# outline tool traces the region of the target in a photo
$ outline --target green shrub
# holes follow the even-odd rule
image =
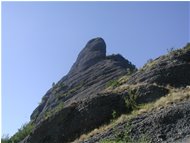
[[[168,49],[167,50],[168,54],[170,54],[174,52],[176,50],[174,49],[176,48],[172,47]]]
[[[55,86],[55,82],[53,82],[52,85],[53,89]]]
[[[1,142],[4,143],[17,143],[21,141],[27,136],[30,134],[34,127],[34,124],[33,124],[29,122],[30,123],[26,123],[23,125],[22,126],[19,130],[18,128],[18,132],[16,133],[10,138],[8,136],[4,138],[1,139]]]
[[[68,93],[63,93],[61,94],[57,94],[57,96],[58,100],[59,100],[68,95]]]
[[[57,106],[52,109],[45,112],[45,120],[52,116],[53,115],[60,111],[64,108],[64,103],[62,102],[60,102]]]
[[[135,94],[135,91],[133,90],[128,90],[128,94],[130,94],[125,98],[125,102],[127,110],[130,111],[138,109],[138,106],[136,102],[136,98],[137,98]]]
[[[11,143],[10,139],[8,135],[3,135],[3,137],[1,139],[1,143]]]
[[[113,87],[114,88],[119,86],[120,84],[118,80],[112,80],[108,82],[107,81],[106,87]]]
[[[112,115],[113,119],[115,119],[117,115],[117,112],[114,110],[113,109]]]
[[[77,92],[83,85],[83,83],[81,83],[76,86],[72,88],[71,88],[65,92],[63,93],[56,93],[56,95],[58,99],[59,100],[66,96],[68,96]],[[65,83],[61,84],[62,88],[68,87],[65,85],[63,84]]]

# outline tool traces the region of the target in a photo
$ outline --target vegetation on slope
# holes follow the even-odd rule
[[[118,119],[111,120],[109,124],[106,124],[98,128],[97,128],[86,134],[81,135],[80,138],[77,139],[73,142],[76,143],[88,140],[90,138],[95,135],[100,134],[114,128],[114,127],[127,121],[130,122],[130,120],[134,118],[138,115],[145,113],[150,112],[154,110],[158,110],[162,108],[164,108],[172,104],[179,103],[177,102],[188,100],[186,99],[190,99],[190,87],[188,86],[185,88],[181,88],[177,89],[169,86],[167,87],[171,90],[170,91],[167,96],[162,97],[154,102],[149,103],[145,104],[141,104],[136,106],[136,103],[134,103],[136,107],[132,112],[128,114],[124,114],[117,118]],[[134,139],[130,137],[129,132],[128,132],[130,127],[128,126],[126,126],[124,134],[121,136],[122,135],[117,136],[117,131],[115,137],[117,138],[112,139],[108,139],[102,140],[102,143],[120,143],[125,142],[130,143],[134,142],[139,143],[148,143],[149,141],[149,137],[146,135],[141,135],[139,139],[135,140]]]
[[[1,142],[4,143],[17,143],[21,141],[27,136],[31,133],[34,127],[35,126],[31,123],[27,123],[23,125],[22,126],[20,129],[17,130],[19,131],[10,138],[7,136],[6,137],[1,139]]]

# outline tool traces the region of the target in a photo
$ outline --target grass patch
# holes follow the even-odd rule
[[[138,106],[136,102],[136,98],[137,98],[135,94],[136,92],[133,90],[128,90],[128,93],[129,95],[125,97],[125,102],[127,110],[130,111],[138,109]]]
[[[132,120],[129,120],[126,125],[125,128],[125,130],[121,132],[118,132],[115,128],[114,131],[114,138],[110,139],[104,139],[99,142],[102,143],[150,143],[150,139],[147,137],[148,136],[143,134],[141,135],[137,138],[136,139],[132,138],[130,134],[132,127],[130,124],[130,121]]]
[[[112,81],[108,81],[106,85],[106,87],[110,87],[115,88],[119,86],[120,84],[118,80],[110,80]]]
[[[106,85],[107,88],[111,87],[111,89],[116,88],[126,83],[130,76],[132,72],[132,70],[131,72],[129,68],[128,70],[128,74],[123,76],[118,79],[108,81],[106,84]]]
[[[124,75],[126,76],[121,76],[123,77],[119,78],[118,83],[119,81],[120,85],[125,84],[128,80],[130,76],[131,75]]]
[[[117,115],[117,113],[114,109],[112,113],[112,118],[115,119]]]
[[[60,102],[57,106],[52,109],[45,112],[45,117],[44,118],[45,120],[52,116],[53,115],[54,115],[58,112],[62,110],[64,107],[64,103],[62,102]]]
[[[11,143],[10,139],[8,135],[4,136],[1,138],[1,143]]]
[[[70,89],[64,93],[57,93],[57,95],[56,95],[58,99],[59,100],[66,96],[76,93],[83,85],[81,82],[79,85],[75,86],[75,87]]]
[[[170,93],[167,95],[163,97],[162,97],[154,102],[149,103],[145,104],[142,104],[138,105],[137,110],[133,110],[131,114],[132,115],[136,115],[151,111],[155,109],[158,109],[166,107],[172,104],[176,104],[176,103],[190,99],[190,88],[188,87],[186,88],[178,89],[172,88],[174,89],[170,89]]]
[[[89,133],[81,135],[79,138],[74,141],[74,143],[78,143],[86,140],[91,137],[97,135],[95,134],[100,134],[107,131],[112,128],[121,123],[127,122],[139,115],[142,114],[155,110],[169,106],[170,104],[174,104],[180,101],[186,100],[190,99],[190,88],[188,85],[187,88],[179,89],[170,89],[170,93],[166,96],[161,98],[154,102],[145,104],[135,105],[135,107],[131,113],[121,115],[121,116],[116,119],[112,120],[111,121],[109,124],[106,124],[89,132]],[[132,139],[133,142],[125,142],[128,143],[149,143],[149,141],[146,135],[141,135],[139,139],[135,140],[135,141]],[[119,140],[103,140],[102,143],[123,143],[124,141],[117,139]],[[128,138],[126,134],[126,133],[124,134],[125,138],[127,138]],[[128,130],[127,128],[126,130]],[[122,136],[121,134],[120,136]]]

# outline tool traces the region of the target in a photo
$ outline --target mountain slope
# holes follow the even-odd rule
[[[109,121],[111,117],[113,110],[115,110],[119,113],[125,112],[125,102],[123,96],[105,96],[98,94],[105,89],[109,81],[113,80],[119,77],[136,71],[135,66],[131,64],[128,60],[124,59],[121,55],[116,55],[106,56],[106,44],[102,38],[96,38],[89,41],[85,47],[80,53],[76,61],[67,75],[64,77],[47,92],[42,99],[41,103],[34,111],[31,116],[31,120],[36,126],[33,131],[30,135],[24,142],[40,143],[45,142],[45,143],[52,142],[50,143],[66,142],[74,139],[81,134],[86,132],[100,125]]]
[[[112,121],[107,125],[97,128],[85,135],[82,135],[79,139],[75,140],[75,143],[89,143],[102,142],[106,143],[113,142],[117,143],[121,142],[150,143],[150,142],[155,143],[162,143],[160,142],[169,143],[189,143],[190,135],[190,91],[189,87],[184,89],[180,89],[175,91],[171,91],[166,97],[161,98],[155,102],[147,104],[148,105],[139,106],[139,108],[134,110],[132,113],[124,115]]]
[[[140,70],[135,74],[131,76],[131,77],[128,81],[129,84],[142,83],[140,82],[152,83],[156,83],[160,85],[168,85],[168,84],[172,86],[179,87],[183,86],[190,85],[190,44],[187,44],[184,48],[175,50],[170,50],[168,54],[166,55],[161,56],[149,62]]]
[[[30,125],[33,127],[18,139],[14,140],[19,133],[12,137],[12,142],[29,143],[53,143],[82,142],[86,143],[105,142],[173,142],[184,138],[190,136],[190,107],[190,93],[189,89],[190,81],[190,44],[181,49],[169,51],[169,53],[149,62],[142,68],[138,70],[133,64],[118,54],[114,55],[106,56],[106,46],[105,41],[101,38],[94,38],[88,42],[82,51],[80,52],[76,61],[67,75],[63,77],[60,81],[52,86],[43,97],[41,102],[37,108],[32,112]]]
[[[104,126],[97,128],[87,134],[83,135],[78,139],[74,141],[77,142],[91,143],[100,142],[104,143],[111,142],[117,143],[122,142],[150,143],[148,142],[159,143],[163,142],[166,143],[178,143],[182,142],[185,143],[189,143],[190,135],[190,85],[190,44],[187,44],[184,48],[172,51],[167,54],[149,62],[141,69],[135,73],[130,76],[125,76],[117,81],[118,83],[118,87],[107,88],[104,93],[110,94],[123,95],[127,96],[131,104],[127,104],[132,108],[132,112],[126,114]]]

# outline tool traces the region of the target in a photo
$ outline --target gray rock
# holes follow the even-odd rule
[[[67,107],[66,107],[55,115],[51,117],[47,120],[42,121],[36,128],[32,134],[31,133],[30,138],[28,138],[27,142],[36,143],[52,143],[69,142],[80,136],[80,135],[89,131],[105,123],[108,123],[112,117],[113,110],[114,111],[116,111],[118,116],[125,112],[126,110],[125,105],[125,101],[123,97],[118,95],[112,95],[106,96],[100,95],[91,99],[91,100],[79,103],[76,103]]]
[[[83,71],[88,68],[92,66],[96,63],[106,58],[106,45],[103,39],[101,38],[96,38],[91,40],[86,44],[86,45],[84,49],[80,52],[76,61],[72,67],[69,73],[70,74]]]
[[[120,55],[116,55],[106,56],[106,44],[102,38],[96,38],[89,41],[85,47],[80,53],[76,61],[67,75],[65,76],[47,92],[43,98],[41,103],[34,111],[31,116],[31,119],[36,126],[32,134],[28,138],[27,142],[36,143],[58,143],[73,140],[81,134],[86,132],[107,122],[112,118],[112,114],[113,110],[117,111],[118,115],[125,112],[125,103],[122,95],[111,95],[107,96],[98,94],[104,90],[106,86],[108,81],[116,79],[130,72],[137,71],[134,65]],[[65,106],[57,112],[56,111],[61,103]],[[51,113],[52,115],[47,118],[47,114]],[[43,134],[43,137],[40,135]]]
[[[143,85],[135,86],[137,87],[132,90],[134,91],[136,96],[136,100],[137,104],[147,103],[152,102],[158,99],[163,96],[165,96],[169,91],[169,90],[163,87],[158,86],[150,84],[141,84]]]
[[[178,103],[167,107],[160,110],[155,110],[148,113],[143,114],[139,115],[131,120],[130,123],[128,120],[124,122],[119,124],[114,127],[114,129],[110,129],[108,130],[95,135],[94,136],[89,138],[85,141],[82,143],[95,143],[105,139],[114,139],[121,135],[125,132],[126,128],[126,126],[131,126],[129,134],[131,138],[135,138],[137,139],[141,137],[142,137],[142,135],[146,136],[152,143],[172,143],[182,141],[186,142],[189,138],[190,132],[190,102],[189,100],[187,101]]]
[[[187,45],[184,49],[173,51],[167,55],[158,58],[146,65],[143,69],[136,72],[136,67],[120,55],[116,55],[106,56],[106,44],[102,38],[96,38],[89,41],[85,47],[80,53],[76,61],[67,75],[65,76],[49,90],[44,96],[41,103],[34,111],[31,116],[31,120],[35,125],[35,127],[31,134],[22,141],[24,143],[64,143],[72,141],[81,135],[90,131],[108,122],[113,118],[112,113],[116,111],[116,117],[124,113],[130,112],[133,108],[126,108],[126,100],[129,100],[131,96],[135,96],[135,102],[138,104],[152,102],[167,94],[168,90],[165,86],[169,84],[174,87],[182,87],[190,85],[190,45]],[[190,134],[190,124],[189,110],[190,102],[186,101],[164,108],[140,115],[135,118],[130,122],[133,126],[131,130],[130,135],[135,138],[138,138],[140,134],[148,134],[150,137],[152,142],[173,142]],[[107,83],[129,73],[135,73],[131,75],[126,84],[130,85],[135,87],[119,93],[107,93],[103,92],[107,86]],[[111,129],[91,138],[86,142],[90,143],[97,142],[105,138],[115,138],[115,130]],[[118,133],[122,138],[127,122],[125,122],[116,126]]]
[[[190,85],[190,44],[187,45],[187,46],[182,49],[181,49],[174,51],[173,51],[167,55],[161,56],[158,58],[149,63],[148,63],[140,70],[131,76],[131,77],[128,81],[129,84],[133,84],[145,82],[146,83],[156,83],[162,85],[170,85],[176,87],[180,87],[188,85]]]

